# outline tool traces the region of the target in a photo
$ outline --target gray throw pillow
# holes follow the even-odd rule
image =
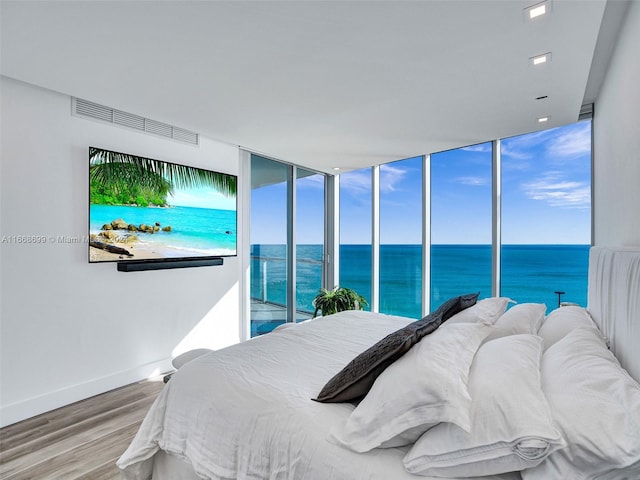
[[[475,293],[452,298],[443,303],[440,307],[420,320],[414,322],[390,334],[360,354],[349,363],[324,386],[315,400],[319,402],[330,403],[336,403],[356,400],[366,395],[379,375],[390,365],[398,359],[422,338],[436,330],[442,323],[457,313],[475,304],[479,294]]]

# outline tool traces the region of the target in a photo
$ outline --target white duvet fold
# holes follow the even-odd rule
[[[200,357],[185,365],[175,374],[153,406],[132,443],[117,463],[127,480],[147,480],[153,467],[153,455],[160,449],[183,457],[203,479],[274,480],[409,480],[416,478],[405,471],[402,459],[408,448],[379,449],[360,455],[328,441],[330,429],[344,423],[355,407],[351,404],[326,404],[312,401],[326,382],[358,354],[385,336],[408,323],[412,319],[355,311],[342,313],[306,322]]]

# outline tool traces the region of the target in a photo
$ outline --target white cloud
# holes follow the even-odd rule
[[[364,195],[371,195],[371,173],[370,169],[364,169],[346,173],[340,176],[340,189],[349,193],[355,196]]]
[[[484,144],[479,144],[461,148],[462,151],[477,152],[484,153],[491,152],[492,148],[492,147],[491,143],[482,143]]]
[[[504,157],[510,157],[513,159],[522,160],[529,159],[533,157],[531,150],[549,139],[551,130],[544,130],[501,140],[501,155]]]
[[[320,174],[316,174],[309,176],[296,179],[296,184],[298,188],[324,189],[324,176]]]
[[[473,176],[466,176],[462,177],[457,177],[456,181],[461,184],[471,186],[483,186],[490,185],[491,182],[490,178]]]
[[[527,150],[531,146],[523,145],[519,145],[514,142],[512,143],[501,143],[501,156],[505,158],[509,157],[516,160],[526,160],[532,158],[531,152]]]
[[[340,189],[354,196],[371,195],[371,169],[363,169],[342,174],[340,180]],[[409,170],[388,164],[380,165],[380,193],[387,193],[398,191],[398,184],[402,182],[409,173]]]
[[[591,150],[591,129],[589,121],[575,124],[575,128],[563,129],[561,134],[556,136],[550,143],[548,149],[548,153],[553,156],[560,157],[574,157],[589,154]]]
[[[585,208],[590,206],[591,194],[590,186],[583,182],[562,180],[557,173],[551,173],[546,176],[535,181],[523,184],[523,188],[527,196],[534,200],[543,201],[551,206],[557,207]]]
[[[381,193],[389,193],[397,190],[397,184],[403,181],[408,173],[408,170],[387,164],[380,166],[380,189]]]
[[[506,139],[501,142],[501,153],[504,158],[520,160],[532,159],[543,151],[546,158],[551,160],[571,158],[587,154],[591,151],[591,127],[590,122],[581,122],[567,126],[544,130]]]

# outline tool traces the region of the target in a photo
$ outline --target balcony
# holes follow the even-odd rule
[[[275,327],[287,322],[286,295],[286,261],[284,255],[251,255],[252,274],[251,291],[251,337],[271,332]],[[311,319],[313,312],[312,301],[321,285],[322,271],[322,261],[312,258],[298,258],[298,280],[297,285],[295,322]],[[317,245],[317,248],[321,255],[321,246]],[[283,250],[285,246],[276,246]]]
[[[259,300],[251,299],[251,337],[262,335],[270,332],[279,325],[286,323],[286,308],[285,306]],[[312,312],[296,310],[296,320],[297,322],[312,318]]]

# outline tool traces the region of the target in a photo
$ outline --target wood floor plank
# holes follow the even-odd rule
[[[131,442],[149,408],[164,386],[160,376],[152,381],[144,381],[84,400],[4,428],[0,430],[0,480],[119,480],[120,474],[115,463]]]
[[[83,444],[66,454],[47,459],[25,470],[7,476],[5,480],[21,480],[27,478],[45,480],[76,479],[87,474],[104,463],[103,458],[114,458],[121,450],[123,439],[133,437],[139,427],[138,423],[121,428],[108,437],[96,439],[88,443]]]
[[[81,423],[52,434],[46,437],[27,443],[20,447],[2,453],[3,471],[8,475],[24,470],[44,459],[67,454],[79,445],[87,443],[97,438],[104,438],[112,434],[123,426],[138,424],[140,419],[144,416],[154,400],[149,398],[140,400],[134,404],[115,410],[113,414],[107,413],[95,419],[90,419]]]
[[[109,411],[123,404],[141,399],[151,394],[157,394],[162,384],[155,382],[144,382],[124,387],[87,399],[72,404],[4,428],[0,432],[0,452],[9,449],[18,443],[23,443],[61,429],[70,425]]]
[[[116,464],[116,460],[120,457],[118,456],[112,459],[111,459],[100,466],[84,475],[79,476],[76,480],[121,480],[120,471]]]

